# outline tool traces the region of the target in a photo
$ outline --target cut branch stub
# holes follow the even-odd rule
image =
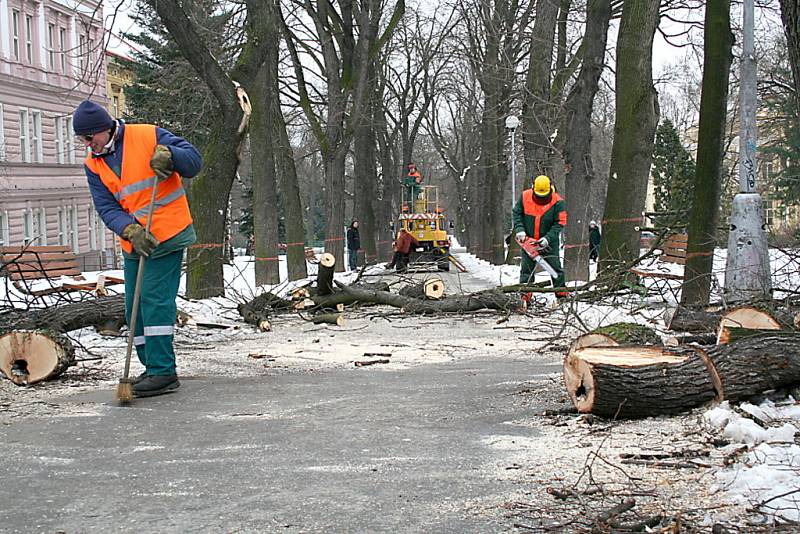
[[[580,337],[570,350],[564,362],[564,380],[569,395],[578,412],[591,413],[608,418],[636,418],[668,413],[676,413],[693,408],[714,398],[714,389],[704,360],[693,349],[671,349],[649,346],[610,346],[609,339],[605,340],[595,333]]]
[[[399,294],[408,297],[434,300],[438,300],[444,296],[445,288],[444,282],[439,277],[435,277],[423,281],[417,284],[405,286],[399,292]]]
[[[26,385],[57,377],[63,373],[68,367],[75,364],[74,348],[71,342],[64,336],[57,333],[45,331],[11,331],[0,336],[0,371],[13,382],[18,385]]]
[[[721,316],[717,333],[717,344],[727,344],[747,336],[758,332],[753,331],[774,330],[781,330],[781,324],[773,317],[768,313],[757,308],[747,306],[741,307],[728,311]]]

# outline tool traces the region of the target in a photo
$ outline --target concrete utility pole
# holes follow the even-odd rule
[[[516,201],[515,190],[516,181],[515,166],[516,159],[515,140],[515,133],[516,129],[519,125],[519,120],[514,114],[507,117],[505,122],[506,128],[511,130],[511,204],[512,210]]]
[[[757,165],[756,160],[757,135],[756,118],[756,63],[754,45],[754,0],[743,0],[743,43],[740,90],[741,122],[739,158],[739,172],[740,192],[734,197],[732,206],[725,277],[725,298],[732,302],[771,298],[771,282],[768,249],[764,227],[764,216],[761,196],[756,190]]]

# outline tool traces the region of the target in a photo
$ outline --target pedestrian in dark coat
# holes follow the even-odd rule
[[[352,272],[357,269],[358,250],[361,248],[360,243],[360,236],[358,228],[359,224],[357,220],[353,220],[346,234],[347,241],[348,255],[349,268]]]
[[[597,261],[599,257],[599,248],[601,239],[601,235],[599,227],[595,221],[590,221],[590,231],[589,235],[590,253],[590,260]]]

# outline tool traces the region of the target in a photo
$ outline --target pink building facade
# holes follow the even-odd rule
[[[85,271],[112,266],[114,254],[112,234],[106,229],[94,210],[83,169],[84,149],[73,136],[71,113],[80,101],[90,98],[106,105],[106,79],[103,45],[102,3],[97,1],[41,0],[0,0],[0,245],[67,245],[82,258]]]

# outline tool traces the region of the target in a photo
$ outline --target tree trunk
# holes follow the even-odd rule
[[[719,345],[706,350],[706,355],[718,401],[727,400],[734,402],[746,399],[769,390],[800,385],[800,333],[783,333],[781,334],[766,334],[743,339],[728,345]]]
[[[800,6],[796,0],[780,0],[781,14],[784,30],[786,35],[789,59],[792,71],[794,83],[794,91],[796,102],[796,113],[800,113],[800,104],[797,103],[797,99],[800,99]]]
[[[254,235],[255,282],[257,286],[280,283],[278,249],[278,215],[277,210],[278,202],[275,159],[272,107],[277,104],[269,101],[270,88],[278,82],[271,79],[272,73],[269,59],[260,66],[252,85],[254,94],[251,98],[253,110],[250,122],[250,151],[252,163],[252,185],[253,189],[252,204]]]
[[[550,105],[552,61],[555,42],[555,31],[559,8],[559,0],[538,0],[536,4],[536,18],[531,36],[530,57],[523,96],[522,115],[524,155],[527,177],[533,177],[540,174],[552,175],[552,170],[550,158],[551,148],[550,138],[554,128],[551,123],[552,111]]]
[[[616,323],[602,327],[597,328],[590,333],[605,335],[619,345],[661,345],[661,339],[654,330],[646,326],[635,323]]]
[[[721,315],[717,332],[717,344],[728,344],[744,338],[759,333],[764,330],[781,330],[782,326],[780,322],[774,318],[771,314],[759,309],[747,306],[743,306],[728,311]]]
[[[18,385],[27,385],[54,378],[60,375],[70,366],[75,365],[74,347],[67,337],[53,331],[42,330],[38,331],[12,331],[0,335],[0,371],[10,380]]]
[[[280,107],[280,94],[278,82],[278,53],[279,43],[275,37],[280,31],[279,0],[269,0],[265,4],[266,16],[265,24],[272,43],[268,48],[267,62],[269,73],[266,99],[270,102],[270,112],[275,164],[277,172],[279,188],[282,193],[284,222],[287,246],[286,254],[287,262],[287,274],[290,281],[302,279],[308,277],[305,253],[305,238],[304,213],[301,202],[297,171],[294,158],[294,152],[288,137],[285,120]]]
[[[697,159],[693,200],[689,217],[687,255],[680,303],[686,306],[708,304],[710,297],[713,259],[719,215],[720,194],[722,179],[729,76],[732,57],[733,36],[730,26],[730,0],[710,0],[706,5],[704,39],[704,61],[699,124]]]
[[[714,399],[714,391],[705,361],[693,349],[652,347],[590,346],[571,350],[564,361],[564,380],[569,396],[580,413],[590,413],[607,418],[638,418],[664,414],[679,413]]]
[[[639,257],[639,233],[634,229],[642,220],[654,142],[654,136],[659,114],[657,94],[652,81],[652,43],[658,20],[660,4],[658,0],[628,0],[624,2],[617,43],[616,98],[616,115],[612,153],[611,172],[604,218],[604,234],[601,242],[600,267],[614,269]]]
[[[11,330],[46,330],[65,333],[87,327],[101,325],[111,320],[124,322],[125,312],[124,295],[116,295],[51,307],[32,309],[25,312],[0,314],[0,331]]]
[[[583,57],[580,73],[565,103],[565,118],[563,127],[566,141],[563,152],[567,170],[565,191],[569,220],[564,232],[565,254],[565,275],[567,280],[575,281],[580,280],[589,281],[589,227],[591,193],[595,180],[591,150],[592,143],[591,124],[592,105],[599,86],[599,80],[604,67],[604,61],[611,10],[610,0],[591,0],[587,6],[587,23],[582,45]]]

